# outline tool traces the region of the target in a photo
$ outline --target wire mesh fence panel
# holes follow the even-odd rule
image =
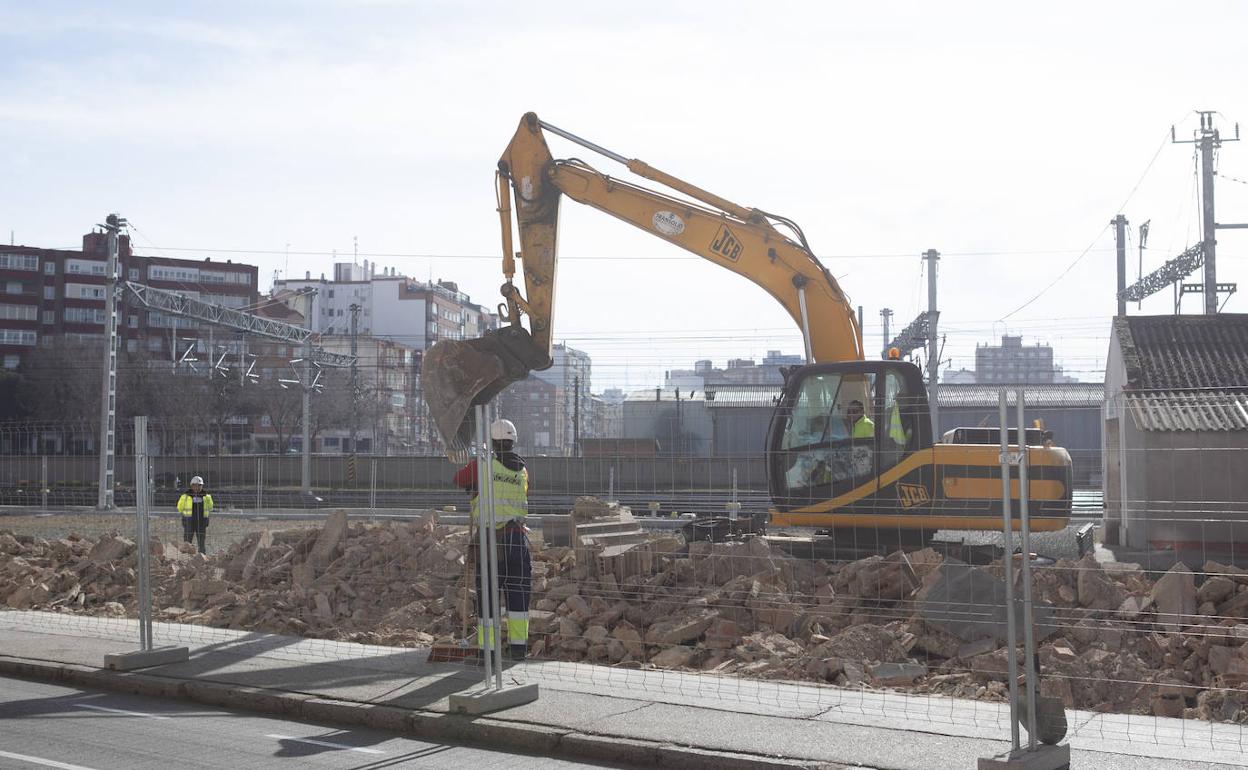
[[[746,704],[757,711],[807,709],[825,719],[882,724],[895,720],[1007,736],[1009,728],[1000,459],[994,442],[909,445],[915,434],[889,433],[890,417],[882,414],[869,444],[857,447],[852,435],[725,457],[643,456],[621,449],[603,456],[525,458],[530,477],[532,564],[529,659],[511,669],[513,676],[594,693],[630,687],[670,702]],[[1104,425],[1103,487],[1082,487],[1048,439],[1025,432],[1031,466],[1033,577],[1041,695],[1061,700],[1073,739],[1241,751],[1248,710],[1248,572],[1242,567],[1248,507],[1239,432],[1146,430],[1156,409],[1190,406],[1153,401],[1143,418],[1128,405],[1083,408],[1082,418]],[[153,602],[164,640],[201,641],[211,634],[265,633],[316,640],[315,655],[359,655],[363,645],[431,650],[430,659],[470,667],[476,642],[473,536],[466,525],[471,496],[451,483],[457,467],[438,457],[316,456],[311,467],[316,503],[302,499],[299,456],[163,453],[153,455]],[[0,518],[0,599],[28,625],[43,612],[72,616],[84,632],[111,633],[133,614],[124,552],[93,566],[92,551],[134,531],[133,514],[84,512],[45,517],[34,501]],[[186,539],[175,498],[191,475],[202,475],[216,498],[203,556]],[[724,523],[735,475],[744,517],[776,511],[766,537]],[[31,471],[27,454],[6,448],[0,462],[6,489]],[[60,472],[91,484],[91,457],[67,455]],[[1095,548],[1083,554],[1076,530],[1084,521],[1099,524]],[[133,461],[117,459],[120,490],[133,483]],[[313,654],[313,648],[291,644],[289,655]],[[1020,493],[1016,473],[1007,481],[1013,497]],[[836,510],[858,518],[828,521]],[[904,519],[933,516],[923,527]],[[858,474],[862,454],[871,474]]]

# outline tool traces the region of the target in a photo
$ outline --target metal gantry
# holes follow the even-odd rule
[[[259,316],[240,310],[210,303],[178,293],[127,281],[124,285],[131,295],[145,308],[192,319],[293,345],[307,345],[315,335],[311,329]],[[356,359],[351,355],[330,352],[318,347],[313,347],[311,353],[313,362],[321,366],[349,368]]]
[[[921,311],[891,342],[887,348],[897,348],[901,357],[904,357],[927,346],[933,331],[935,313],[931,311]]]
[[[1124,302],[1131,301],[1137,302],[1182,280],[1200,269],[1204,263],[1204,243],[1197,243],[1163,265],[1124,289],[1119,294],[1119,300]]]

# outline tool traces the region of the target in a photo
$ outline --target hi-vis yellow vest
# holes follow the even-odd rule
[[[496,524],[502,526],[512,519],[521,519],[527,515],[528,469],[516,471],[509,469],[495,458],[491,458]],[[477,479],[478,494],[472,500],[471,515],[475,520],[479,514],[479,502],[485,487],[484,479]]]
[[[895,404],[891,410],[889,433],[891,440],[900,447],[905,447],[909,442],[909,436],[902,423],[899,407]]]

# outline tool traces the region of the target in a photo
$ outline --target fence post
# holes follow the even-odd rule
[[[137,582],[137,597],[140,650],[131,652],[105,655],[105,668],[118,670],[129,670],[189,660],[189,651],[187,647],[154,647],[151,614],[149,508],[151,490],[147,435],[147,416],[137,416],[135,420],[135,485],[137,528],[136,539],[138,569]]]
[[[1037,692],[1037,673],[1035,663],[1035,643],[1030,560],[1029,514],[1028,451],[1025,425],[1025,391],[1020,387],[1016,393],[1017,424],[1019,455],[1019,511],[1021,538],[1024,636],[1024,663],[1026,679],[1027,714],[1029,741],[1029,750],[1036,749]]]
[[[376,457],[372,457],[370,463],[370,494],[369,499],[370,517],[376,517],[376,512],[377,475],[377,461]]]
[[[502,629],[502,594],[499,577],[498,558],[497,525],[494,490],[492,445],[490,441],[491,407],[487,404],[482,407],[481,416],[485,441],[483,449],[485,472],[478,480],[485,482],[478,484],[480,506],[478,520],[480,527],[486,532],[487,549],[484,553],[486,570],[482,574],[488,574],[490,597],[488,626],[489,634],[486,643],[493,651],[494,661],[495,690],[502,690],[502,647],[501,643]],[[487,673],[487,686],[489,677]]]
[[[479,582],[478,607],[478,633],[484,668],[484,680],[480,691],[450,695],[449,704],[451,712],[480,714],[535,701],[539,695],[537,683],[504,686],[502,678],[501,603],[497,552],[496,517],[493,492],[493,463],[489,427],[489,405],[478,405],[475,409],[477,456],[477,506]]]
[[[149,505],[147,429],[147,416],[137,416],[135,420],[134,436],[135,452],[135,485],[138,544],[138,605],[140,640],[140,649],[149,652],[152,648],[150,573],[150,550],[148,521]]]
[[[1008,420],[1008,392],[1004,389],[999,392],[1000,445],[1000,461],[1002,481],[1003,533],[1003,565],[1005,586],[1010,716],[1012,750],[1017,751],[1020,746],[1018,718],[1018,688],[1017,681],[1018,669],[1016,657],[1017,641],[1014,594],[1013,557],[1013,526],[1011,512],[1012,485],[1011,476],[1012,458],[1009,453]]]
[[[257,511],[263,510],[263,456],[256,456],[256,507]]]
[[[1008,390],[999,391],[999,414],[1001,430],[1001,458],[1004,549],[1003,562],[1005,581],[1008,668],[1010,701],[1011,751],[991,757],[981,757],[978,762],[978,770],[1059,770],[1070,766],[1070,749],[1069,744],[1037,746],[1037,691],[1038,674],[1036,670],[1034,621],[1032,600],[1028,506],[1027,448],[1024,392],[1021,388],[1016,391],[1016,451],[1011,454],[1008,436]],[[1026,704],[1020,702],[1018,682],[1016,615],[1013,587],[1013,524],[1010,513],[1012,490],[1010,471],[1013,466],[1018,466],[1019,525],[1021,550],[1022,622],[1024,629],[1024,666],[1026,690]],[[1020,748],[1018,714],[1024,709],[1029,743],[1025,750]],[[1060,723],[1062,735],[1048,735],[1044,740],[1050,744],[1056,744],[1065,732],[1064,714]]]
[[[489,688],[492,676],[494,628],[491,605],[495,600],[495,587],[490,580],[486,510],[492,508],[492,502],[486,489],[487,479],[491,477],[488,425],[485,420],[486,410],[482,404],[475,407],[477,458],[477,485],[478,507],[477,524],[478,536],[477,571],[479,583],[478,588],[478,647],[482,656],[484,672],[484,687]]]
[[[48,507],[49,486],[48,481],[48,458],[44,454],[41,458],[41,488],[42,510],[46,511]]]

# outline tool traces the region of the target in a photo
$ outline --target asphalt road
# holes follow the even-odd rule
[[[615,767],[619,765],[594,765],[415,740],[380,731],[357,729],[345,730],[184,703],[111,693],[89,691],[0,677],[0,768],[20,770],[55,767],[64,770],[156,770],[200,768],[219,768],[223,770],[310,767],[373,770],[398,767],[449,768],[460,770]]]

